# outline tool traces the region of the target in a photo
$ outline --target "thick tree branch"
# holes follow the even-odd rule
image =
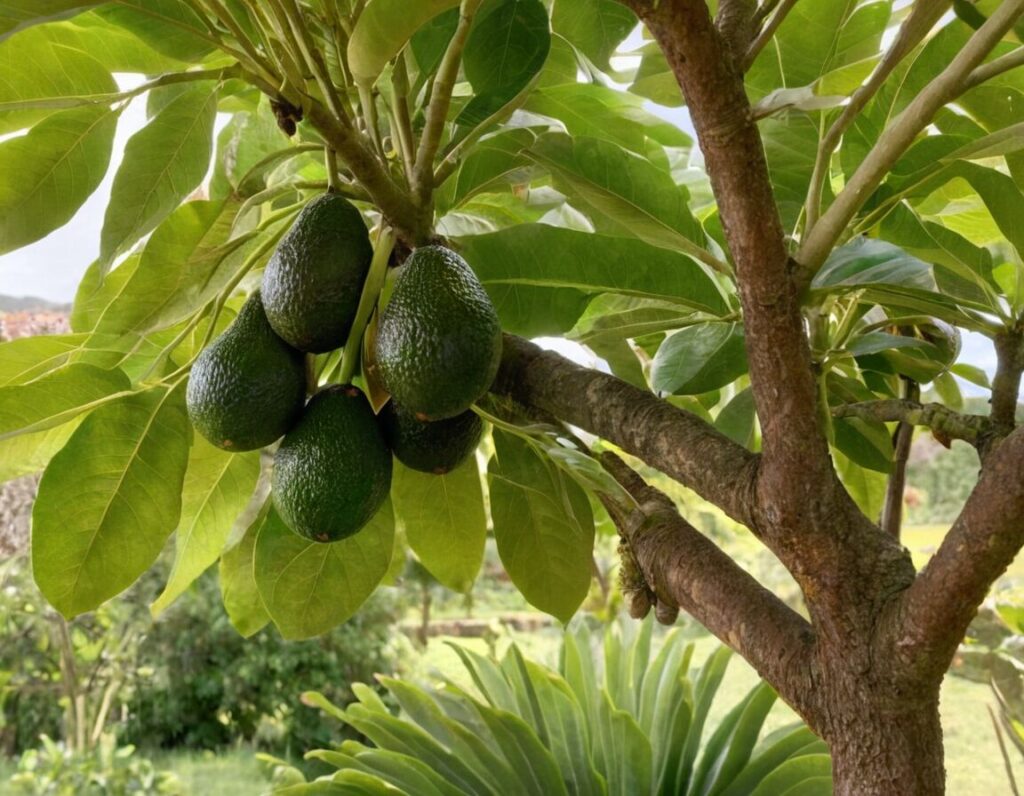
[[[958,518],[935,554],[897,604],[892,642],[896,653],[909,675],[940,679],[965,632],[992,583],[1004,572],[1024,544],[1024,428],[1018,429],[995,448],[986,460],[980,479]]]
[[[1009,433],[1016,426],[1016,416],[1020,391],[1022,372],[1024,372],[1024,332],[1014,328],[996,336],[994,342],[997,355],[997,368],[992,382],[991,411],[991,420],[996,429],[1004,433]]]
[[[697,134],[737,273],[752,386],[762,428],[764,451],[758,486],[760,505],[772,525],[789,535],[798,535],[812,527],[811,513],[817,497],[833,490],[836,480],[818,415],[816,384],[797,291],[765,159],[762,143],[745,90],[742,75],[711,19],[705,0],[663,0],[655,4],[630,2],[658,42],[684,94]]]
[[[885,422],[898,422],[930,428],[941,440],[959,439],[978,446],[990,429],[989,419],[983,416],[962,414],[937,403],[920,404],[916,401],[904,399],[883,399],[837,406],[832,409],[832,415],[837,418],[854,417]]]
[[[883,180],[895,163],[931,121],[936,112],[963,92],[973,71],[993,49],[1024,11],[1024,0],[1005,0],[975,33],[947,67],[925,87],[884,132],[832,204],[806,236],[796,257],[809,275],[817,271],[856,214]]]
[[[721,434],[702,419],[610,375],[579,366],[557,354],[515,336],[505,335],[503,360],[492,391],[509,396],[528,407],[536,408],[609,441],[680,482],[719,507],[735,520],[749,526],[753,524],[753,491],[758,457]]]
[[[607,452],[600,457],[603,465],[634,498],[640,507],[618,520],[619,528],[650,589],[657,595],[658,606],[685,610],[723,642],[741,654],[800,714],[811,714],[811,667],[814,634],[810,624],[747,573],[717,546],[679,515],[670,497],[650,486],[616,455]]]
[[[855,91],[837,119],[832,124],[819,145],[805,207],[805,230],[809,232],[818,221],[823,188],[827,176],[832,155],[845,132],[868,102],[877,92],[895,68],[924,38],[950,6],[953,0],[922,0],[915,3],[910,14],[902,24],[896,38],[866,82]]]
[[[733,55],[734,59],[739,60],[744,57],[756,30],[754,20],[757,9],[756,0],[720,0],[716,17],[714,21],[717,28]]]
[[[1024,66],[1024,46],[1018,48],[1000,57],[979,66],[973,70],[966,82],[965,91],[973,88],[1010,70]]]

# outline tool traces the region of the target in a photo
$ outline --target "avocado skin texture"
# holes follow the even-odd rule
[[[373,517],[389,494],[392,472],[392,459],[369,402],[357,387],[336,385],[322,390],[311,399],[300,421],[285,437],[275,455],[271,484],[274,505],[284,522],[299,535],[318,542],[335,542],[355,534]]]
[[[441,475],[451,471],[471,455],[479,443],[483,429],[483,422],[471,409],[452,418],[436,421],[420,421],[413,414],[391,400],[381,412],[380,419],[385,437],[396,458],[407,467],[424,472]]]
[[[364,282],[368,272],[373,252],[366,227],[358,210],[344,198],[335,194],[325,194],[308,203],[279,244],[264,272],[262,286],[263,300],[270,325],[285,341],[302,351],[320,353],[343,347],[356,314]]]
[[[256,292],[247,301],[232,324],[209,346],[203,351],[192,366],[186,393],[188,414],[194,428],[215,446],[232,451],[247,451],[264,447],[284,435],[300,417],[305,399],[305,371],[303,355],[279,338],[270,327],[262,306],[260,294]]]
[[[381,315],[377,340],[377,362],[384,385],[400,405],[422,419],[439,420],[459,415],[488,390],[498,370],[502,349],[501,329],[497,315],[484,289],[467,263],[456,253],[442,246],[429,246],[414,250],[397,281],[391,299]]]

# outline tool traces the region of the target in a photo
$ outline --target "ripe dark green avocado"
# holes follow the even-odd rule
[[[369,403],[363,393],[355,386],[332,386],[317,393],[309,402],[299,422],[285,437],[275,454],[272,481],[273,502],[282,519],[296,533],[316,542],[333,542],[349,537],[361,529],[380,508],[389,493],[392,473],[392,459]]]
[[[380,417],[385,437],[395,457],[407,467],[428,473],[443,474],[454,469],[473,453],[479,443],[483,429],[483,422],[471,409],[452,418],[436,421],[420,421],[410,412],[391,400],[382,411]]]
[[[188,413],[194,427],[214,445],[229,451],[248,451],[268,445],[286,433],[299,418],[305,399],[305,372],[303,355],[279,338],[270,327],[262,307],[260,293],[256,292],[247,301],[232,324],[198,357],[191,370],[186,395]]]
[[[262,286],[264,305],[271,327],[288,343],[302,351],[320,353],[343,347],[353,322],[372,257],[372,248],[366,227],[358,210],[342,196],[327,193],[310,202],[301,212],[292,227],[279,244],[264,272]]]
[[[484,289],[467,263],[456,253],[442,246],[427,246],[413,252],[398,279],[391,299],[381,315],[377,340],[377,363],[385,386],[398,403],[421,419],[439,420],[459,415],[488,390],[497,372],[502,350],[501,330],[497,315]]]

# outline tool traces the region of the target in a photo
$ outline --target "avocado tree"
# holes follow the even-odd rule
[[[831,747],[838,794],[940,794],[944,785],[938,685],[979,603],[1024,543],[1024,431],[1014,429],[1024,355],[1024,22],[1024,0],[761,0],[148,0],[6,0],[0,11],[0,254],[31,243],[70,220],[107,172],[120,115],[145,97],[148,122],[128,140],[113,182],[97,257],[80,283],[68,334],[20,340],[0,346],[0,473],[6,478],[44,469],[33,517],[32,565],[43,594],[67,617],[92,610],[137,579],[176,530],[174,567],[156,614],[218,559],[226,610],[243,634],[273,622],[286,637],[310,637],[347,618],[404,560],[405,543],[439,582],[464,591],[478,572],[489,528],[511,579],[534,606],[568,620],[589,588],[596,518],[611,517],[623,540],[625,584],[633,612],[671,622],[682,608],[743,656]],[[380,316],[409,252],[430,243],[473,269],[505,331],[499,372],[473,410],[491,426],[484,480],[473,457],[440,475],[350,452],[335,458],[372,461],[392,478],[381,507],[358,533],[328,545],[292,532],[268,498],[259,451],[225,452],[192,432],[185,407],[189,372],[259,286],[261,271],[303,207],[325,192],[355,203],[375,246],[343,349],[305,355],[301,373],[318,406],[363,392],[376,412],[387,400],[378,365]],[[975,446],[981,461],[976,486],[934,557],[919,573],[899,540],[905,463],[914,426]],[[749,529],[790,571],[804,595],[806,616],[791,609],[730,559],[627,463],[625,453],[681,483]],[[998,358],[994,377],[957,359],[961,329],[989,337]],[[590,370],[526,339],[557,335],[587,346],[608,366]],[[458,326],[462,313],[433,301],[430,278],[405,306]],[[990,415],[964,414],[956,375],[992,392]],[[650,112],[648,102],[685,108],[698,140]],[[429,385],[439,399],[466,379],[454,362]],[[254,388],[250,419],[261,434],[283,415],[260,404]],[[388,368],[400,372],[423,352],[388,348]],[[286,350],[265,373],[268,380],[299,372]],[[469,339],[491,331],[468,320],[455,330]],[[469,441],[455,433],[459,460],[480,435],[477,423]],[[920,403],[921,385],[931,384],[942,403]]]

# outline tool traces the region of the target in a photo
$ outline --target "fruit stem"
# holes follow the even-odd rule
[[[359,358],[361,347],[360,342],[384,284],[389,260],[396,240],[395,233],[391,228],[382,225],[378,234],[373,256],[353,324],[344,347],[339,379],[341,384],[350,384]]]

